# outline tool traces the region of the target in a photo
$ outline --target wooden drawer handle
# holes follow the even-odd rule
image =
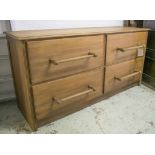
[[[122,81],[134,76],[138,74],[141,76],[141,71],[137,71],[133,73],[119,78],[120,77],[115,77],[113,78],[119,81]]]
[[[53,59],[51,59],[50,58],[49,63],[55,64],[53,65],[58,65],[58,64],[67,62],[79,60],[93,57],[97,57],[98,56],[94,53],[88,53],[88,55],[81,56],[77,57],[70,58],[57,61]]]
[[[88,90],[86,90],[82,92],[69,96],[62,99],[56,98],[58,97],[53,97],[53,101],[55,101],[55,102],[60,104],[65,101],[69,100],[76,97],[87,94],[91,92],[96,91],[96,89],[91,86],[88,86]]]
[[[145,50],[145,46],[143,45],[139,46],[135,46],[126,48],[117,48],[117,51],[126,52],[126,51],[135,49],[144,48]]]

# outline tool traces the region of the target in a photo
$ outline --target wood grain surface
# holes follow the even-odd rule
[[[31,76],[31,80],[33,84],[49,80],[51,80],[59,78],[77,73],[102,66],[104,65],[105,45],[105,36],[103,35],[99,35],[97,36],[81,37],[69,38],[59,39],[55,39],[40,41],[31,41],[27,43],[29,62]],[[73,61],[66,62],[58,64],[50,63],[49,59],[50,60],[57,61],[61,61],[73,58]],[[76,58],[83,56],[87,56],[92,53],[92,54],[96,55],[91,57],[82,59],[74,60]]]

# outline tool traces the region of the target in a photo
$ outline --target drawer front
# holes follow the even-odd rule
[[[32,83],[36,83],[53,79],[57,79],[58,78],[63,77],[84,71],[101,66],[104,64],[104,53],[105,39],[103,35],[99,35],[97,36],[93,36],[79,37],[69,38],[55,39],[40,41],[31,41],[27,43],[28,51],[29,63],[30,67],[31,79]]]
[[[68,110],[68,108],[73,107],[79,106],[85,104],[86,104],[91,100],[102,95],[103,89],[103,69],[95,69],[95,70],[70,76],[62,79],[56,80],[49,82],[32,86],[34,99],[35,109],[37,120],[41,121],[56,114],[62,112],[60,111]]]
[[[130,33],[116,34],[108,35],[107,38],[107,46],[106,61],[106,65],[110,65],[115,64],[129,60],[134,59],[138,57],[141,57],[145,55],[145,51],[147,39],[147,36],[148,32],[137,32],[135,33]]]
[[[111,65],[113,66],[106,67],[105,76],[105,81],[104,92],[107,93],[113,92],[130,85],[139,81],[140,81],[143,68],[143,64],[144,60],[143,58],[138,58],[133,60],[132,60],[121,63],[116,65]]]

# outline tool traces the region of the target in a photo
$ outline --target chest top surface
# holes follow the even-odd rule
[[[81,28],[63,29],[55,29],[37,30],[32,30],[18,31],[6,32],[6,35],[15,39],[20,40],[31,40],[47,38],[61,37],[76,36],[90,35],[105,34],[115,34],[120,33],[137,32],[146,31],[150,30],[147,28],[143,28],[127,27],[95,27],[93,28]]]

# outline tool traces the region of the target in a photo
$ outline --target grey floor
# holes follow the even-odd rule
[[[106,134],[117,133],[124,134],[122,133],[132,134],[155,133],[155,91],[154,91],[143,85],[137,86],[127,90],[114,96],[110,98],[93,105],[80,111],[58,120],[43,127],[39,128],[37,132],[31,132],[31,131],[28,125],[25,121],[18,109],[17,109],[15,101],[4,103],[0,103],[0,133],[47,133],[51,134],[60,133],[90,133],[102,133]]]

